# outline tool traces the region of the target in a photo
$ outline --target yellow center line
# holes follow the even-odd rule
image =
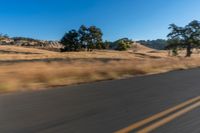
[[[151,125],[137,132],[138,133],[148,133],[158,128],[159,127],[164,125],[168,123],[176,118],[181,116],[193,110],[198,107],[200,107],[200,102],[198,102],[180,111],[178,111],[178,112],[171,115]]]
[[[176,106],[168,109],[164,111],[154,115],[150,117],[138,122],[131,125],[127,127],[115,132],[116,133],[128,133],[142,126],[151,122],[167,115],[171,113],[187,106],[193,103],[198,101],[199,99],[200,101],[200,96],[196,97],[187,101]]]

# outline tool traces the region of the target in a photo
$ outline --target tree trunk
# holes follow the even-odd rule
[[[187,46],[187,50],[186,57],[191,57],[192,52],[191,49],[191,44],[188,44]]]

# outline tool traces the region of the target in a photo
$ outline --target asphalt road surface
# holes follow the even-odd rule
[[[158,133],[200,133],[200,69],[191,69],[193,70],[177,71],[163,74],[147,76],[111,81],[106,81],[74,86],[56,88],[44,91],[36,92],[29,92],[10,94],[0,94],[0,133],[113,133],[111,132],[120,133],[136,132],[141,133],[149,132]]]

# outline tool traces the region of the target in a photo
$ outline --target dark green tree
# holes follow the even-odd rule
[[[102,49],[103,45],[102,47],[103,43],[102,38],[103,34],[100,28],[98,28],[95,26],[91,26],[88,28],[89,34],[88,46],[89,50],[96,49]]]
[[[98,28],[95,26],[86,27],[85,25],[81,25],[78,31],[74,30],[72,30],[65,34],[63,38],[61,39],[61,43],[64,44],[65,48],[63,51],[76,51],[85,50],[92,51],[94,49],[103,49],[105,48],[102,37],[103,35],[103,34],[100,28]]]
[[[192,48],[197,47],[198,47],[200,43],[199,44],[200,40],[200,22],[196,20],[194,20],[184,27],[180,27],[174,24],[171,24],[169,27],[169,28],[171,31],[168,35],[169,40],[177,40],[177,39],[179,40],[176,45],[180,47],[186,48],[186,57],[190,57],[192,53]],[[174,43],[173,45],[175,45]]]
[[[100,28],[98,28],[95,26],[91,26],[87,28],[87,27],[83,25],[79,28],[80,42],[83,48],[85,48],[89,51],[92,51],[94,49],[102,49],[103,47],[103,43],[102,38],[103,34]]]
[[[65,47],[63,51],[79,51],[81,49],[81,45],[79,39],[79,34],[76,30],[73,30],[69,31],[69,32],[65,34],[61,40],[61,42]]]
[[[79,29],[78,31],[80,39],[79,37],[79,39],[81,46],[82,49],[86,49],[88,44],[89,36],[88,28],[84,25],[82,25]]]

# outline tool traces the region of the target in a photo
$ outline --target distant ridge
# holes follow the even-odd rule
[[[57,41],[48,41],[38,40],[30,38],[18,37],[8,38],[10,37],[1,37],[0,40],[0,45],[11,45],[20,46],[34,48],[44,49],[54,51],[60,51],[60,49],[64,47],[62,44]]]
[[[162,39],[159,39],[155,40],[144,40],[136,41],[139,43],[145,46],[155,49],[160,50],[164,50],[168,44],[167,41],[168,40]]]

